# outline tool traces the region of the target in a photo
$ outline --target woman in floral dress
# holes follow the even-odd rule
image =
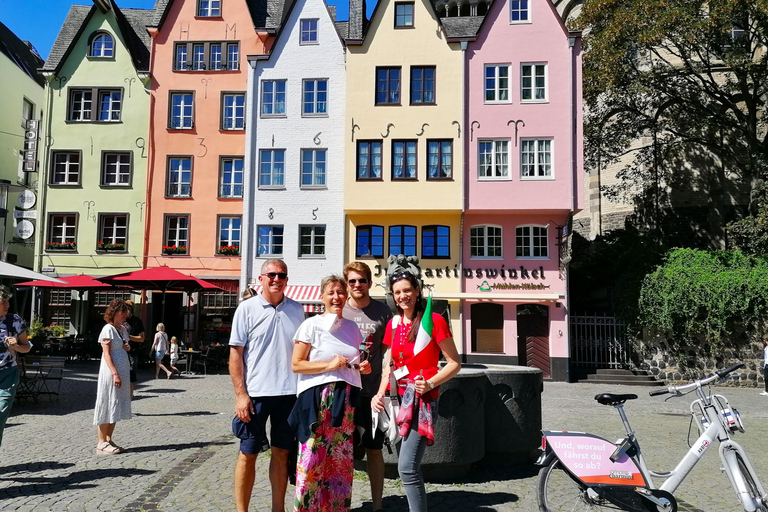
[[[296,333],[292,364],[293,371],[299,374],[297,390],[298,398],[289,421],[296,431],[300,443],[296,477],[295,512],[346,511],[350,510],[353,474],[353,453],[354,407],[358,403],[361,384],[360,373],[370,373],[369,361],[360,362],[359,346],[363,340],[356,323],[342,318],[342,311],[347,299],[347,285],[343,278],[330,275],[321,282],[322,298],[326,313],[305,320]]]

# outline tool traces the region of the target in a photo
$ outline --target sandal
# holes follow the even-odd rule
[[[124,452],[123,448],[119,447],[115,445],[110,442],[100,442],[96,448],[96,452],[102,454],[118,454]]]

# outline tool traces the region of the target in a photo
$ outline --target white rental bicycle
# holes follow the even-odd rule
[[[737,432],[745,432],[740,417],[723,395],[706,393],[704,387],[727,376],[745,364],[739,363],[705,378],[683,385],[650,391],[651,396],[667,394],[680,397],[695,391],[698,397],[691,403],[690,410],[700,435],[676,467],[670,472],[657,473],[647,468],[638,442],[623,409],[624,402],[638,398],[635,394],[600,394],[594,397],[601,404],[615,407],[625,427],[626,437],[614,443],[591,434],[572,432],[543,431],[542,454],[538,462],[542,467],[539,473],[538,503],[540,512],[623,510],[633,512],[675,512],[677,508],[674,492],[715,441],[719,442],[719,455],[724,469],[743,509],[748,512],[768,512],[768,496],[743,448],[730,437]],[[663,484],[656,489],[651,477],[664,479]]]

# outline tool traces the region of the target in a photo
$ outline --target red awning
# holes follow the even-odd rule
[[[320,298],[321,296],[321,291],[319,286],[287,286],[284,292],[286,296],[302,304],[306,312],[322,313],[324,311],[324,307]],[[256,292],[260,293],[262,288],[261,286],[256,286]]]
[[[112,288],[111,285],[97,281],[94,277],[86,275],[77,275],[73,276],[62,277],[60,283],[56,282],[41,281],[41,280],[18,283],[14,286],[33,286],[45,288],[70,289]]]

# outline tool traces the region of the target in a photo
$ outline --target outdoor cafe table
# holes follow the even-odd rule
[[[195,350],[188,349],[180,351],[180,358],[183,354],[186,358],[186,370],[180,373],[190,375],[196,374],[196,372],[192,371],[194,357],[201,354],[203,352]]]

